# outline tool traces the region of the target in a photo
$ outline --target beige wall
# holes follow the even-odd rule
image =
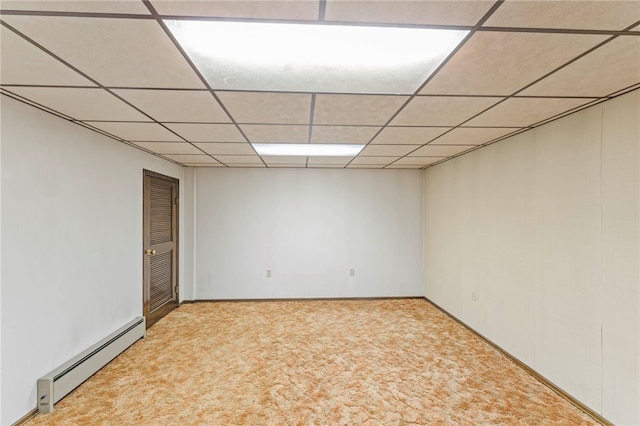
[[[640,424],[640,207],[640,90],[625,95],[426,170],[424,175],[425,295],[606,418],[618,424]]]

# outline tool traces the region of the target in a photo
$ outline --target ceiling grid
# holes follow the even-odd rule
[[[1,56],[0,93],[134,147],[179,164],[196,167],[420,168],[430,167],[640,87],[640,0],[603,2],[488,0],[466,1],[374,1],[308,0],[276,1],[178,1],[136,0],[89,2],[7,0],[0,3]],[[424,30],[454,30],[467,32],[460,42],[411,89],[364,89],[357,75],[351,84],[348,76],[337,86],[294,85],[286,73],[263,86],[234,88],[212,82],[194,59],[194,53],[175,35],[173,26],[188,22],[261,23],[307,26]],[[293,144],[364,144],[359,154],[345,157],[297,157],[259,155],[252,143]],[[406,77],[403,72],[384,65],[370,71],[388,85]],[[233,39],[212,40],[211,45],[223,47]]]

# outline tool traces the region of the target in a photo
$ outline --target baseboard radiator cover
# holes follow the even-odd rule
[[[49,413],[53,410],[56,403],[138,340],[146,336],[146,323],[144,317],[138,317],[62,365],[37,380],[37,408],[40,413]]]

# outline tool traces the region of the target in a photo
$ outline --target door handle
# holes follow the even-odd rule
[[[149,256],[154,255],[156,254],[156,250],[148,249],[145,252],[145,254]]]

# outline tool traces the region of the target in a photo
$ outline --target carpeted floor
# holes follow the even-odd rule
[[[147,338],[137,343],[57,404],[53,413],[37,416],[27,424],[173,425],[395,425],[418,424],[482,425],[549,424],[578,425],[595,424],[592,419],[532,377],[485,343],[424,300],[418,299],[368,300],[242,302],[199,303],[183,305],[148,330]]]

